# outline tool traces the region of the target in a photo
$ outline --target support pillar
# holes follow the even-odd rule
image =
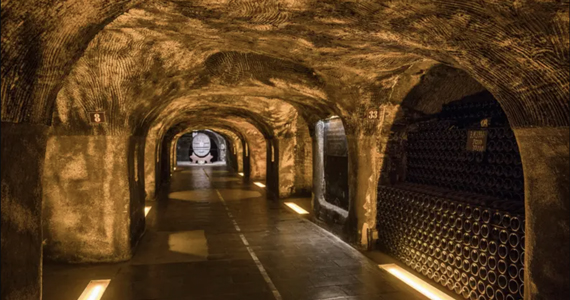
[[[570,194],[569,190],[570,180],[569,152],[570,148],[568,139],[570,132],[567,128],[526,128],[514,129],[520,151],[524,174],[525,184],[525,207],[526,215],[525,238],[526,242],[525,253],[525,300],[538,300],[557,299],[570,294],[570,280],[568,273],[570,262],[568,255],[570,251]]]
[[[274,151],[275,160],[278,160],[278,178],[279,182],[278,186],[279,198],[286,198],[291,196],[295,191],[295,170],[296,166],[295,157],[295,136],[282,136],[275,139],[276,148]]]
[[[125,136],[57,136],[48,137],[43,183],[44,189],[44,232],[46,241],[45,256],[56,261],[79,263],[94,262],[114,262],[127,260],[131,258],[133,248],[144,231],[144,167],[143,156],[144,138]]]
[[[354,134],[347,134],[349,165],[349,216],[345,226],[350,242],[365,248],[368,247],[367,236],[368,229],[376,229],[376,208],[377,190],[380,166],[379,156],[377,152],[378,146],[376,137],[359,133]]]
[[[307,124],[303,121],[300,127],[298,124],[295,139],[295,143],[293,148],[294,156],[294,194],[301,196],[310,196],[313,185],[313,140]]]
[[[144,178],[145,186],[145,199],[149,201],[155,200],[156,194],[156,172],[158,172],[157,166],[159,158],[158,154],[158,150],[156,137],[147,137],[145,143],[144,158],[145,180]]]
[[[0,300],[41,299],[42,255],[42,228],[41,210],[42,192],[41,177],[44,161],[48,126],[43,125],[10,123],[2,121],[1,128],[1,223],[1,260],[0,275],[1,281]]]
[[[245,158],[248,160],[250,173],[249,174],[251,180],[255,181],[262,180],[266,180],[267,162],[267,143],[264,137],[258,134],[251,134],[245,146],[247,154]]]
[[[242,141],[242,150],[243,148],[242,157],[244,178],[248,181],[251,177],[251,165],[249,149],[249,145],[246,141]]]
[[[278,147],[278,142],[276,138],[266,138],[266,170],[265,179],[266,189],[269,195],[270,195],[274,198],[279,198],[280,194],[280,180],[281,172],[279,163],[280,163],[278,156],[279,155],[277,147]]]
[[[363,248],[368,248],[370,243],[375,238],[377,209],[377,191],[381,173],[386,160],[387,143],[390,139],[391,129],[398,117],[399,105],[384,104],[377,108],[377,117],[372,119],[362,118],[354,118],[349,121],[345,128],[347,134],[349,165],[349,215],[345,225],[345,229],[351,242]],[[369,229],[372,235],[367,234]]]

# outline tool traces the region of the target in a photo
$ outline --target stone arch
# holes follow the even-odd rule
[[[549,130],[544,129],[540,131],[548,140],[539,137],[527,129],[522,129],[510,122],[514,119],[505,111],[508,117],[507,126],[512,132],[517,144],[515,145],[520,152],[524,179],[524,202],[520,203],[525,209],[516,213],[523,214],[527,220],[526,225],[522,230],[526,236],[525,260],[523,264],[525,269],[525,298],[540,297],[538,291],[527,288],[537,284],[548,287],[552,290],[562,290],[561,280],[546,282],[542,280],[550,275],[543,274],[545,266],[551,272],[561,272],[566,266],[567,259],[562,257],[561,252],[544,249],[539,245],[545,245],[547,240],[553,241],[563,238],[554,234],[545,234],[535,231],[541,228],[557,228],[557,232],[565,231],[570,225],[561,214],[568,212],[568,204],[555,199],[568,195],[568,189],[561,186],[561,182],[567,182],[568,177],[545,172],[545,167],[561,170],[561,162],[567,154],[562,154],[564,147],[560,147],[560,131],[554,128]],[[440,64],[430,64],[423,67],[417,65],[393,91],[401,101],[387,103],[385,120],[389,120],[390,128],[383,124],[382,131],[397,132],[412,119],[430,115],[441,111],[443,105],[455,100],[466,99],[474,103],[486,101],[497,101],[490,92],[464,71]],[[378,146],[383,157],[380,161],[384,168],[377,174],[384,176],[384,183],[396,180],[390,176],[402,176],[402,168],[394,170],[391,166],[403,163],[394,158],[395,152],[402,151],[402,142],[406,137],[396,134],[382,135],[378,137],[380,142]],[[542,188],[547,185],[558,192],[558,196],[549,196],[548,201],[543,201],[545,195]],[[546,155],[539,158],[536,153],[542,152],[537,148],[550,149],[551,153],[557,153],[550,158]],[[550,217],[539,218],[537,214],[548,212]],[[561,247],[567,249],[569,245],[562,242]],[[377,215],[377,211],[372,211],[368,216]],[[545,252],[546,251],[552,260],[546,259]],[[550,223],[552,219],[557,219],[557,224]],[[541,201],[535,198],[540,194]],[[534,136],[534,142],[529,138]],[[543,183],[537,184],[542,179]],[[538,266],[537,261],[542,262]],[[538,243],[534,240],[543,241]],[[549,178],[556,178],[554,181]]]
[[[256,180],[265,179],[266,175],[266,144],[264,136],[258,130],[255,126],[245,120],[235,119],[228,118],[224,119],[208,117],[207,119],[188,119],[170,128],[163,138],[162,147],[169,147],[174,136],[187,128],[199,128],[216,127],[230,130],[239,135],[243,143],[244,152],[243,158],[245,162],[244,167],[244,173],[249,177]],[[160,178],[168,178],[163,175],[170,172],[162,166],[163,174]],[[164,154],[162,157],[165,158]]]

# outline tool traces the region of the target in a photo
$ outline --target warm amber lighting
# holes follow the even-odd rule
[[[308,212],[296,204],[291,202],[285,202],[284,204],[286,205],[293,210],[299,214],[309,214],[309,212]]]
[[[244,175],[245,174],[241,172],[239,173],[238,174],[238,175],[243,177]]]
[[[93,280],[89,282],[89,283],[81,295],[78,299],[79,300],[97,300],[101,299],[102,296],[105,291],[111,280],[109,279],[105,279],[107,280]]]
[[[174,167],[173,170],[176,170],[176,167]]]
[[[151,206],[145,206],[144,210],[145,218],[149,212],[151,208]]]
[[[266,186],[262,183],[258,182],[255,182],[253,183],[259,187],[263,188]]]
[[[434,300],[452,300],[454,299],[436,288],[430,285],[424,281],[408,272],[402,268],[394,264],[385,264],[383,265],[379,265],[379,267],[387,271],[405,283],[424,295],[428,298]]]

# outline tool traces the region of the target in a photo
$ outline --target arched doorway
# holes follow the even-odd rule
[[[430,114],[407,111],[407,117],[393,127],[394,133],[388,145],[389,163],[384,164],[378,187],[377,229],[379,237],[378,246],[410,268],[467,299],[479,299],[483,297],[498,299],[516,299],[524,297],[524,262],[525,240],[524,182],[521,159],[514,134],[501,107],[491,94],[485,91],[443,105],[441,112]]]
[[[226,153],[227,143],[224,137],[213,131],[209,130],[198,130],[185,134],[178,139],[176,149],[177,165],[192,165],[196,164],[200,165],[209,164],[224,165],[226,162]]]

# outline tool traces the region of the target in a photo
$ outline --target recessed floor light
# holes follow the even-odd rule
[[[110,279],[106,279],[104,280],[91,280],[83,292],[78,299],[79,300],[97,300],[101,299],[102,296],[105,291],[111,280]]]
[[[253,183],[259,187],[263,188],[266,187],[263,183],[259,182],[255,182]]]
[[[454,300],[454,299],[433,286],[429,284],[421,279],[413,275],[395,264],[384,264],[378,266],[387,271],[428,298],[434,300]]]
[[[238,173],[239,176],[244,176],[244,173],[240,173],[242,172]]]
[[[146,217],[150,210],[152,206],[145,206],[144,211],[145,217]]]
[[[286,205],[299,214],[309,214],[309,212],[308,212],[296,204],[291,202],[285,202],[284,204]]]

